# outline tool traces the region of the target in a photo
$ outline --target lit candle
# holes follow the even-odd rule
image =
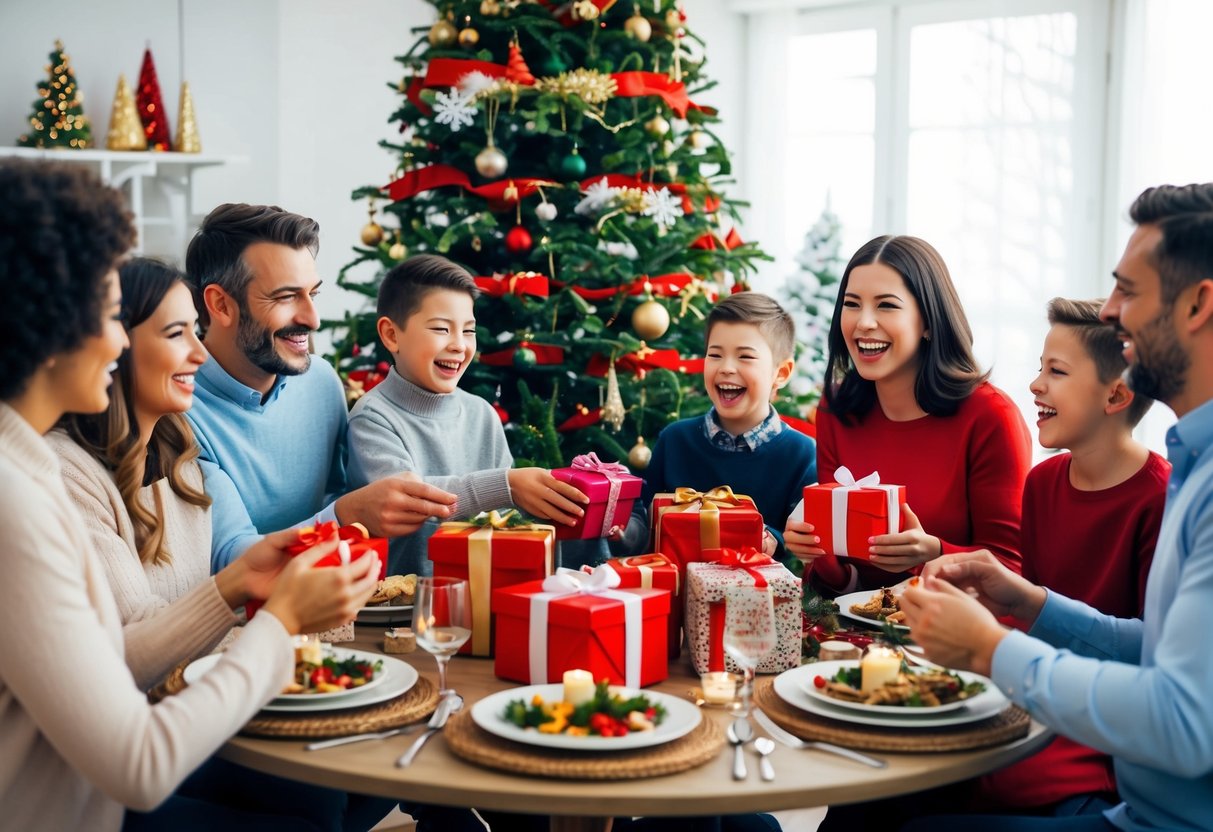
[[[721,671],[715,671],[701,674],[701,683],[703,698],[706,702],[716,705],[724,705],[731,704],[735,699],[738,678],[733,674]]]
[[[861,661],[861,690],[866,693],[872,692],[891,682],[895,682],[900,672],[901,658],[895,651],[882,647],[870,647]]]
[[[580,669],[567,670],[563,675],[563,701],[576,706],[592,700],[595,690],[595,684],[592,674],[588,671]]]

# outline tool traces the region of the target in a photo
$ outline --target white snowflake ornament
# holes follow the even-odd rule
[[[450,94],[439,92],[435,95],[434,114],[434,119],[437,123],[448,125],[452,132],[458,132],[462,126],[472,126],[478,108],[461,94],[458,89],[453,87]]]
[[[645,192],[643,206],[641,213],[645,216],[651,217],[659,226],[666,228],[672,228],[683,215],[681,200],[665,188]]]
[[[592,184],[586,189],[584,198],[575,206],[575,213],[585,216],[599,213],[604,208],[616,197],[616,189],[610,187],[606,178],[604,177],[598,181]]]

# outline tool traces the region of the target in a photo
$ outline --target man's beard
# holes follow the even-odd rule
[[[267,373],[274,375],[297,375],[306,372],[310,365],[311,354],[304,353],[293,363],[279,353],[276,347],[276,338],[311,333],[310,328],[297,325],[283,328],[274,333],[263,327],[254,319],[247,309],[242,308],[237,334],[237,345],[252,364]]]
[[[1145,325],[1132,339],[1135,356],[1127,371],[1127,382],[1133,393],[1166,403],[1183,392],[1191,360],[1178,341],[1171,322],[1171,306]]]

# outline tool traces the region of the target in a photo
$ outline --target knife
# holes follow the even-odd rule
[[[461,708],[463,703],[462,697],[457,694],[451,693],[442,699],[427,724],[427,728],[396,761],[395,766],[403,768],[409,766],[428,739],[439,731],[446,723],[450,715]]]
[[[753,708],[752,714],[754,718],[772,738],[790,747],[798,749],[813,749],[837,755],[874,768],[886,768],[888,762],[847,748],[823,742],[802,740],[778,725],[767,715],[757,708]]]

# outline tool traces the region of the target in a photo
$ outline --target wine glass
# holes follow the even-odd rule
[[[439,692],[440,698],[454,692],[446,685],[446,671],[449,660],[464,644],[471,635],[471,618],[467,580],[447,577],[422,577],[418,579],[414,604],[414,626],[417,642],[423,649],[434,655],[438,666]]]
[[[723,639],[724,650],[735,662],[743,674],[742,699],[737,715],[743,718],[748,717],[751,709],[751,697],[754,675],[759,661],[777,645],[773,600],[769,587],[738,586],[727,588],[725,592],[725,619]]]

